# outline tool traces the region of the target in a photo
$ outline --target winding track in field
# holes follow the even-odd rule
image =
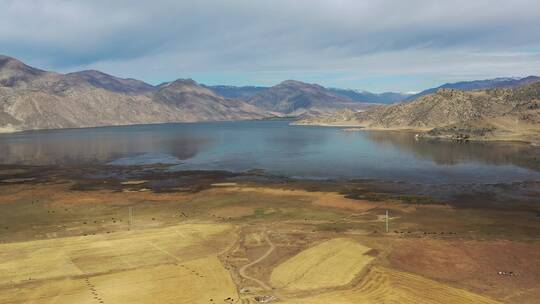
[[[260,262],[270,255],[274,250],[275,246],[269,238],[267,234],[268,233],[264,233],[265,241],[269,244],[269,248],[265,253],[255,260],[241,267],[239,271],[239,275],[245,279],[252,281],[256,283],[262,288],[265,290],[271,290],[272,288],[265,283],[257,279],[246,274],[245,272],[248,268],[253,266]]]

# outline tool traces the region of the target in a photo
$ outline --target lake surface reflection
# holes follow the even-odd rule
[[[0,135],[0,164],[61,165],[108,163],[119,165],[128,165],[162,163],[172,164],[174,169],[213,169],[239,171],[262,168],[272,174],[310,178],[352,178],[394,180],[425,183],[487,183],[540,180],[540,149],[519,143],[472,143],[462,144],[422,140],[416,141],[412,133],[366,131],[350,132],[335,128],[299,126],[290,126],[288,121],[252,121],[248,122],[234,122],[150,125],[26,132]]]

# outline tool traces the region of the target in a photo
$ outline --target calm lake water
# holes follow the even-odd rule
[[[146,125],[28,132],[0,135],[0,164],[72,164],[109,163],[119,165],[166,163],[178,170],[190,169],[243,171],[253,169],[265,169],[269,174],[308,178],[350,178],[387,180],[426,183],[489,183],[540,180],[540,149],[525,144],[509,143],[472,143],[462,144],[422,140],[416,141],[412,133],[363,131],[351,132],[336,128],[301,126],[290,126],[288,121],[251,121],[208,123]]]

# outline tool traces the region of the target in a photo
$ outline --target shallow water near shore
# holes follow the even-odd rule
[[[424,183],[456,184],[465,183],[503,183],[540,180],[540,148],[520,143],[485,142],[475,143],[457,143],[440,141],[416,140],[413,133],[401,132],[368,131],[348,132],[340,128],[301,126],[291,126],[289,121],[255,121],[146,125],[41,131],[35,131],[0,135],[0,164],[57,165],[88,164],[138,165],[163,163],[171,165],[170,170],[216,170],[243,171],[260,168],[270,174],[291,177],[319,179],[370,179]]]

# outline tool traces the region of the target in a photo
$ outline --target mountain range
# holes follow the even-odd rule
[[[355,124],[368,126],[372,128],[416,128],[433,130],[441,134],[451,132],[442,128],[458,123],[475,120],[480,122],[479,117],[510,116],[528,117],[523,121],[535,121],[535,104],[516,99],[516,92],[530,84],[540,81],[540,77],[507,78],[446,84],[417,94],[412,101],[404,101],[414,97],[408,94],[394,93],[377,94],[361,91],[325,87],[293,80],[287,80],[271,87],[206,86],[189,79],[180,79],[155,86],[136,79],[117,77],[93,70],[64,74],[46,71],[29,66],[14,58],[0,55],[0,132],[39,129],[72,128],[136,124],[260,119],[270,117],[291,116],[304,117],[303,123]],[[399,104],[377,106],[373,104],[395,102]],[[534,90],[528,91],[534,97]]]
[[[363,91],[352,89],[330,88],[323,88],[330,94],[334,95],[357,102],[364,103],[393,104],[412,100],[425,95],[435,93],[437,90],[446,88],[467,91],[495,88],[511,88],[533,83],[540,81],[540,77],[536,76],[528,76],[523,78],[515,77],[504,77],[489,79],[457,82],[453,83],[448,83],[416,93],[387,92],[379,93],[374,93],[367,91]],[[259,86],[231,86],[218,85],[214,86],[205,86],[222,97],[244,100],[246,101],[265,90],[269,89],[269,87]]]
[[[326,88],[320,87],[323,89],[329,94],[356,102],[365,103],[375,103],[388,104],[397,103],[405,100],[414,94],[390,92],[379,93],[375,93],[350,89],[330,88]],[[214,86],[205,86],[217,94],[227,98],[232,98],[236,99],[247,100],[264,91],[269,89],[269,87],[257,86],[231,86],[218,85]]]
[[[313,114],[330,113],[340,109],[361,109],[367,106],[336,94],[317,84],[309,84],[292,80],[287,80],[277,85],[261,91],[247,100],[248,103],[264,110],[280,113],[291,116],[296,116],[308,114]]]
[[[13,58],[0,56],[0,128],[5,131],[40,129],[70,128],[153,123],[259,119],[273,115],[243,101],[224,98],[190,80],[178,80],[155,87],[138,80],[119,78],[96,71],[87,71],[65,74],[44,71],[29,66]]]
[[[366,91],[362,91],[349,89],[329,88],[328,90],[340,96],[348,98],[354,101],[366,103],[372,103],[389,104],[398,103],[406,100],[414,94],[407,93],[391,92],[378,93],[374,93]]]
[[[37,129],[71,128],[154,123],[238,120],[258,119],[277,116],[294,116],[308,114],[321,114],[347,108],[358,109],[364,108],[365,104],[318,85],[289,80],[272,87],[243,87],[207,86],[199,84],[192,80],[181,79],[155,86],[136,79],[120,78],[95,70],[88,70],[64,74],[46,71],[29,66],[14,58],[0,55],[0,131],[13,131]]]

